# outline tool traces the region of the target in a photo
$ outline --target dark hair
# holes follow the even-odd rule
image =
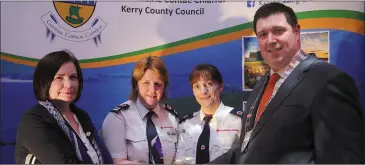
[[[131,92],[129,96],[129,99],[135,102],[138,96],[137,85],[138,87],[138,81],[141,80],[144,75],[148,69],[152,70],[158,73],[164,83],[164,89],[162,97],[162,99],[166,99],[167,97],[167,88],[169,83],[168,76],[168,72],[164,63],[161,59],[161,58],[155,56],[151,56],[143,58],[136,62],[136,64],[132,72],[131,82],[132,86],[132,88]]]
[[[73,102],[77,102],[81,95],[82,90],[83,86],[83,78],[81,70],[81,68],[77,59],[76,58],[70,51],[66,50],[64,50],[60,51],[52,52],[48,54],[41,59],[40,60],[37,65],[34,72],[33,83],[33,88],[35,96],[39,101],[44,101],[50,99],[49,92],[50,87],[55,75],[63,64],[70,62],[71,62],[75,65],[78,76],[79,86],[76,98]]]
[[[198,64],[191,72],[189,77],[190,85],[193,86],[193,84],[197,82],[202,77],[208,80],[211,80],[218,83],[219,84],[223,84],[223,80],[221,74],[217,68],[213,65],[209,64]]]
[[[259,19],[261,18],[265,18],[275,14],[283,13],[285,16],[288,24],[293,28],[298,24],[297,18],[295,13],[292,8],[289,7],[281,3],[277,2],[271,2],[273,3],[269,3],[262,6],[257,10],[254,16],[253,26],[254,30],[254,31],[257,35],[256,26],[256,24]]]

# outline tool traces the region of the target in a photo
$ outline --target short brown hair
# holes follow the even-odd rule
[[[298,23],[298,22],[296,14],[291,7],[285,5],[279,2],[271,2],[260,7],[256,12],[254,16],[253,24],[253,28],[256,35],[257,34],[256,27],[257,21],[262,18],[266,18],[272,15],[277,14],[283,13],[285,16],[287,22],[293,29]]]
[[[190,74],[189,79],[191,87],[192,85],[198,81],[202,77],[208,80],[211,80],[216,82],[219,84],[223,84],[223,80],[221,74],[217,68],[213,65],[209,64],[198,64],[192,71]]]
[[[151,56],[143,58],[136,62],[136,64],[133,70],[131,80],[132,88],[131,92],[129,96],[129,100],[136,101],[138,96],[137,85],[138,87],[138,81],[141,80],[144,75],[148,69],[152,70],[158,73],[163,81],[164,83],[164,91],[162,96],[162,100],[163,99],[167,98],[167,87],[169,82],[168,79],[168,72],[164,63],[161,59],[161,58],[154,56]]]

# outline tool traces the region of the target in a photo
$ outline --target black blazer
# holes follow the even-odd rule
[[[268,163],[272,164],[281,163],[344,163],[365,163],[365,151],[364,118],[359,101],[359,95],[354,81],[350,76],[333,65],[327,63],[319,60],[314,56],[310,56],[299,64],[287,78],[281,86],[254,128],[246,147],[242,149],[242,144],[245,134],[245,127],[249,127],[252,122],[246,122],[250,116],[254,118],[259,103],[253,104],[257,97],[261,99],[260,89],[265,86],[265,79],[260,81],[253,90],[247,102],[244,115],[242,119],[243,126],[242,127],[241,139],[235,143],[233,148],[225,154],[210,163],[212,164],[227,163],[238,163],[242,164],[259,163]],[[251,108],[252,114],[249,113]]]
[[[28,154],[33,154],[36,158],[36,163],[48,164],[89,163],[93,162],[83,162],[79,160],[74,149],[74,148],[66,135],[56,121],[42,105],[37,104],[30,110],[24,113],[20,122],[17,132],[17,137],[15,151],[15,159],[17,164],[24,164]],[[88,113],[78,108],[74,104],[72,109],[79,121],[85,133],[90,132],[93,137],[98,136],[89,116]],[[103,143],[99,141],[97,141],[99,147],[102,153],[105,163],[112,163],[110,155]]]

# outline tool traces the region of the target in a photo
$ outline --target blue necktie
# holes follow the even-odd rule
[[[152,120],[152,117],[154,113],[153,111],[149,111],[146,116],[147,118],[146,134],[147,136],[149,151],[149,164],[153,164],[152,158],[153,159],[155,164],[164,164],[164,162],[162,158],[163,156],[162,152],[162,148],[160,140],[158,136],[158,134],[154,124]],[[155,137],[156,138],[155,142],[152,146],[152,141]]]
[[[204,120],[204,127],[202,132],[198,139],[196,157],[196,164],[204,164],[208,163],[210,158],[209,155],[209,150],[210,132],[210,128],[209,123],[212,118],[212,116],[205,116],[203,120]]]

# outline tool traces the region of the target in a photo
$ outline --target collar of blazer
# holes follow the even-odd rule
[[[91,120],[89,116],[86,112],[79,108],[74,104],[71,104],[71,111],[75,114],[78,119],[79,122],[85,133],[90,132],[91,136],[92,135],[95,133],[92,125]],[[40,106],[41,108],[45,110],[44,113],[46,113],[45,116],[46,121],[53,125],[58,125],[57,120],[53,118],[51,114],[49,114],[45,108],[41,105]],[[43,111],[41,112],[43,113]]]
[[[74,104],[71,104],[71,108],[75,115],[77,116],[78,120],[80,123],[86,135],[87,134],[88,134],[89,131],[91,134],[94,134],[94,129],[92,128],[94,128],[90,118],[88,114],[84,111],[79,108]]]
[[[306,75],[305,73],[309,70],[311,65],[317,60],[317,56],[311,55],[301,62],[292,72],[283,83],[278,90],[275,96],[268,105],[264,113],[266,115],[262,115],[260,119],[257,123],[253,128],[252,133],[247,146],[255,137],[280,104],[289,96],[294,89],[303,79]],[[263,93],[263,90],[260,90],[267,84],[267,80],[270,73],[267,73],[264,79],[260,80],[253,90],[250,97],[247,102],[247,107],[250,107],[246,111],[242,123],[245,123],[245,128],[241,133],[241,142],[246,132],[251,131],[251,129],[246,129],[248,127],[252,127],[254,123],[254,117],[256,113],[259,102]],[[253,122],[246,122],[246,120],[253,120]]]

